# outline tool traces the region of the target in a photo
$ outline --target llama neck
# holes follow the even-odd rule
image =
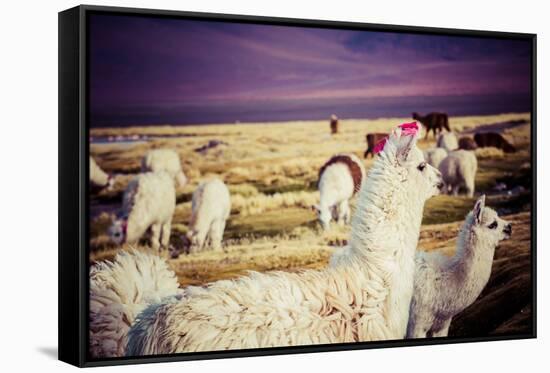
[[[350,255],[354,256],[356,261],[364,263],[370,273],[366,276],[383,278],[388,291],[385,301],[390,327],[396,337],[403,337],[405,333],[408,319],[409,305],[412,297],[414,273],[415,268],[414,257],[418,241],[424,204],[424,200],[418,198],[416,191],[407,188],[406,177],[397,168],[389,166],[380,159],[371,169],[360,192],[358,204],[352,223],[352,231],[350,239]]]
[[[448,268],[460,279],[456,283],[464,287],[476,286],[480,286],[484,287],[489,278],[492,266],[488,263],[492,263],[495,249],[495,244],[489,240],[485,240],[477,235],[473,227],[473,220],[472,216],[468,216],[458,236],[456,252]]]

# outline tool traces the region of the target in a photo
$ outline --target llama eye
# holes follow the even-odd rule
[[[426,165],[425,161],[424,163],[423,161],[422,163],[418,165],[417,169],[420,171],[423,171],[425,169]]]
[[[497,228],[498,224],[496,220],[495,221],[491,223],[488,227],[489,229],[493,229]]]

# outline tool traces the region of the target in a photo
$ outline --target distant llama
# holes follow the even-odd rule
[[[489,132],[485,133],[477,133],[473,136],[476,143],[479,147],[494,147],[502,150],[506,153],[512,153],[516,152],[516,148],[505,139],[501,134],[493,132]]]
[[[478,146],[477,145],[473,138],[467,137],[461,137],[459,140],[458,145],[458,149],[467,150],[476,150]]]
[[[434,138],[436,138],[438,132],[441,133],[445,129],[450,132],[448,116],[446,113],[434,112],[428,114],[423,116],[418,113],[414,112],[412,115],[413,119],[418,121],[422,123],[426,128],[425,140],[426,138],[427,140],[430,130],[433,131]]]
[[[334,114],[332,114],[330,120],[330,124],[331,134],[337,134],[339,131],[339,122],[338,117]]]
[[[90,174],[89,176],[91,185],[96,188],[106,188],[111,189],[114,184],[114,180],[113,176],[109,174],[102,170],[96,162],[94,158],[90,156],[89,159],[90,165],[89,163]]]
[[[318,216],[320,222],[324,230],[329,229],[331,220],[334,218],[341,225],[349,223],[351,216],[349,204],[349,200],[360,190],[362,181],[365,179],[365,170],[361,161],[353,154],[340,154],[332,157],[322,166],[319,172],[318,186],[320,193],[320,202],[318,206],[313,206]]]
[[[209,240],[212,250],[220,250],[226,223],[231,211],[230,193],[226,185],[220,179],[213,179],[200,184],[193,194],[192,201],[192,214],[188,232],[185,251],[192,253],[199,252],[205,249]]]
[[[353,218],[350,245],[350,262],[344,266],[316,271],[310,270],[298,273],[282,272],[260,273],[254,272],[234,280],[217,281],[204,287],[189,287],[181,301],[160,306],[140,318],[130,330],[127,355],[170,354],[184,352],[271,347],[400,339],[405,336],[413,288],[414,262],[424,204],[427,199],[437,194],[442,182],[438,171],[425,163],[422,153],[416,146],[419,129],[416,123],[409,123],[393,131],[370,170],[361,190],[357,209]]]
[[[364,159],[368,158],[369,153],[373,158],[375,153],[374,151],[375,145],[381,141],[385,138],[388,137],[388,133],[370,133],[366,135],[367,148],[365,152],[364,153]]]
[[[176,200],[174,182],[172,176],[165,172],[154,173],[150,172],[136,176],[128,185],[124,193],[122,209],[109,229],[109,234],[113,242],[118,245],[125,243],[137,243],[150,227],[151,233],[151,247],[157,251],[162,248],[168,249],[172,218],[175,210]]]
[[[462,226],[457,239],[456,252],[452,258],[438,252],[419,252],[416,257],[416,272],[414,284],[414,293],[410,308],[410,315],[407,330],[407,338],[443,337],[448,335],[449,328],[453,317],[462,311],[476,300],[486,285],[490,277],[495,249],[499,242],[510,237],[512,230],[511,224],[500,218],[494,210],[485,206],[485,195],[476,202],[474,209],[467,216]]]
[[[468,197],[473,197],[475,190],[475,179],[478,166],[475,151],[457,150],[452,152],[440,163],[439,168],[446,186],[448,193],[457,196],[461,187],[465,188]]]
[[[440,163],[446,158],[448,154],[446,150],[443,148],[429,148],[431,149],[424,150],[424,156],[425,158],[427,163],[436,168],[439,168]]]
[[[459,145],[458,144],[458,139],[455,133],[451,132],[446,132],[448,133],[443,133],[438,136],[437,141],[437,147],[445,149],[448,152],[458,149]]]
[[[142,172],[156,172],[163,171],[168,173],[177,183],[180,187],[184,187],[187,182],[187,178],[183,172],[181,167],[181,163],[179,155],[174,149],[152,149],[142,158]]]
[[[182,294],[176,276],[163,259],[156,255],[147,254],[132,250],[132,251],[120,251],[112,261],[105,261],[94,264],[90,269],[89,352],[93,358],[120,357],[125,355],[128,331],[139,314],[151,304],[163,303],[176,298]]]

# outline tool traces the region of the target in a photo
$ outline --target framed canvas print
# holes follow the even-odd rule
[[[445,29],[90,6],[80,6],[59,13],[59,357],[77,366],[88,366],[357,349],[526,338],[536,337],[535,261],[536,171],[536,36],[531,34]]]

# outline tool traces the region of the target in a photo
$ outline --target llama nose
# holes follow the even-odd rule
[[[439,181],[436,185],[437,188],[441,190],[443,189],[444,185],[445,185],[443,181]]]
[[[511,235],[512,231],[512,227],[510,223],[506,225],[503,231],[505,231],[503,232],[509,235]]]

